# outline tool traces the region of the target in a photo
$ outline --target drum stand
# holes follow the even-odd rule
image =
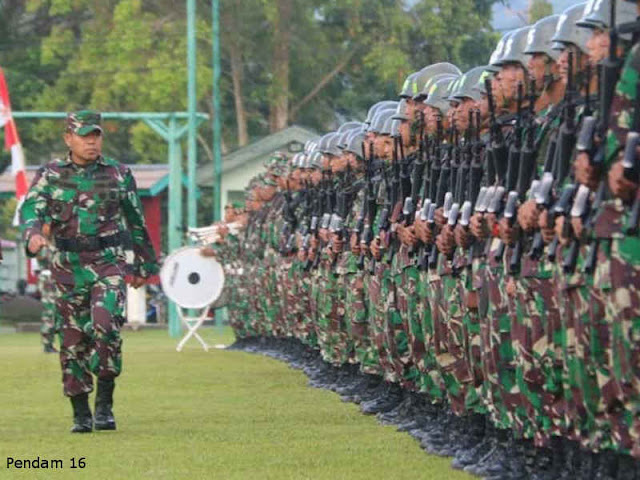
[[[187,312],[183,311],[183,308],[176,304],[178,315],[182,323],[187,327],[188,331],[186,335],[182,339],[177,346],[176,349],[179,353],[181,351],[188,340],[193,336],[199,341],[205,351],[208,351],[210,347],[197,332],[207,318],[212,305],[209,305],[202,309],[199,315],[195,316],[189,316]],[[197,309],[188,309],[192,311]]]

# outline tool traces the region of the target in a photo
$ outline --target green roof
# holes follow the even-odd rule
[[[318,133],[300,126],[294,125],[275,133],[269,135],[246,146],[235,150],[227,154],[222,157],[222,171],[223,175],[228,172],[233,171],[257,160],[262,161],[276,151],[290,152],[290,147],[304,145],[307,141],[318,139]],[[206,164],[199,166],[197,175],[198,181],[198,185],[206,187],[212,187],[213,183],[214,171],[212,162],[207,162]]]

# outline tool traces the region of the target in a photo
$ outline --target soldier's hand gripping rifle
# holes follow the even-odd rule
[[[622,164],[624,169],[623,174],[625,179],[637,185],[640,181],[640,158],[637,154],[637,149],[640,144],[640,81],[636,86],[636,96],[634,104],[634,113],[632,125],[632,130],[628,132],[626,140],[624,154]],[[640,228],[640,198],[637,191],[633,202],[631,211],[626,228],[627,235],[638,235]]]
[[[454,201],[451,182],[452,174],[451,162],[453,153],[453,144],[455,136],[455,126],[451,126],[449,143],[441,145],[440,153],[441,157],[441,162],[440,175],[438,180],[437,191],[434,201],[430,207],[433,213],[429,212],[427,222],[433,234],[434,241],[436,235],[435,210],[442,207],[444,217],[448,220],[449,214]],[[437,268],[439,252],[435,240],[431,246],[428,258],[428,268],[433,269]]]
[[[535,85],[535,79],[529,83],[527,125],[524,130],[525,143],[521,151],[520,160],[520,166],[518,174],[517,187],[518,198],[520,203],[525,202],[527,190],[529,190],[529,199],[534,199],[539,182],[533,185],[535,170],[535,154],[537,150],[535,143],[535,138],[537,126],[535,120],[535,104],[536,100]],[[509,264],[509,270],[511,274],[519,274],[523,249],[524,233],[523,231],[516,243]]]
[[[616,85],[618,81],[622,65],[622,59],[618,57],[617,51],[618,45],[618,33],[616,28],[616,0],[610,0],[610,26],[609,33],[610,37],[609,56],[601,62],[600,67],[599,98],[600,96],[597,127],[584,133],[585,137],[588,133],[597,138],[592,142],[599,144],[594,154],[590,155],[591,165],[599,174],[603,174],[606,152],[605,138],[610,119],[610,111]],[[600,208],[608,197],[607,180],[605,178],[600,180],[594,200],[589,209],[589,213],[576,212],[585,219],[585,227],[586,231],[592,231]],[[584,271],[590,274],[595,271],[599,242],[599,238],[592,238],[584,265]]]
[[[318,233],[321,228],[328,228],[330,221],[330,214],[327,213],[327,209],[331,208],[329,200],[330,193],[328,193],[329,187],[327,179],[328,173],[323,170],[322,173],[322,179],[317,193],[316,210],[311,223],[310,230],[312,238],[315,238],[318,246],[316,251],[314,260],[310,262],[308,268],[315,268],[319,265],[322,249],[320,239]]]
[[[420,213],[421,220],[427,223],[432,232],[435,233],[435,212],[437,205],[438,186],[440,182],[441,173],[442,169],[441,158],[443,150],[443,128],[442,117],[438,116],[436,120],[437,125],[435,142],[433,140],[429,154],[431,158],[430,167],[430,173],[425,178],[423,189],[423,201]],[[420,269],[425,270],[428,268],[429,256],[432,251],[432,245],[423,245],[420,252],[418,265]]]
[[[499,183],[503,183],[506,176],[508,163],[508,152],[501,126],[497,120],[495,102],[490,78],[485,78],[485,87],[487,94],[488,104],[490,116],[490,149],[497,178]]]
[[[624,171],[623,174],[627,180],[636,184],[640,181],[640,159],[637,154],[637,149],[640,144],[640,134],[636,131],[630,131],[627,136],[624,153],[623,162]],[[637,235],[640,229],[640,199],[636,193],[633,203],[626,230],[627,235]]]
[[[324,207],[319,228],[325,230],[329,230],[333,213],[336,207],[336,193],[334,179],[330,167],[326,175],[326,183],[324,191]],[[325,241],[321,238],[319,238],[318,254],[314,265],[315,268],[319,265],[322,254],[326,246]]]
[[[386,192],[387,194],[385,203],[380,216],[378,232],[380,237],[387,235],[389,236],[389,245],[393,247],[393,239],[391,238],[392,222],[391,222],[393,213],[400,198],[401,190],[400,168],[398,156],[401,144],[399,138],[394,137],[394,147],[392,151],[392,178],[390,182],[383,166],[383,171],[385,176]],[[393,254],[393,248],[391,248],[387,259],[390,264]],[[381,256],[384,255],[384,251],[385,247],[384,242],[380,243]]]
[[[312,231],[312,226],[315,217],[316,226],[317,228],[316,203],[316,188],[309,182],[307,182],[307,186],[305,192],[305,198],[304,223],[301,232],[302,241],[301,250],[308,256],[311,238],[314,234]],[[307,259],[303,268],[307,271],[310,265]]]
[[[567,83],[563,105],[562,120],[557,139],[552,168],[554,186],[559,187],[563,184],[569,172],[571,159],[574,149],[579,146],[583,139],[589,137],[584,134],[586,126],[593,121],[593,117],[586,117],[583,122],[583,126],[577,142],[576,137],[576,126],[575,122],[577,93],[575,88],[574,73],[574,53],[569,50],[567,60],[568,64]],[[558,200],[548,212],[549,216],[547,223],[552,226],[558,217],[563,217],[567,220],[577,187],[573,184],[566,184],[560,194]],[[549,262],[554,262],[560,239],[555,235],[547,251],[547,258]],[[570,224],[565,221],[565,234]]]
[[[469,111],[468,125],[464,137],[464,145],[457,145],[458,157],[458,163],[455,182],[455,188],[453,192],[453,202],[447,218],[447,224],[453,231],[463,215],[469,217],[464,219],[468,227],[472,209],[471,198],[469,188],[469,175],[471,168],[473,149],[473,138],[474,110]],[[455,246],[448,256],[448,260],[453,260],[455,252]]]
[[[516,121],[508,154],[508,163],[506,181],[506,191],[509,192],[504,211],[504,216],[507,220],[510,227],[513,227],[516,219],[518,200],[519,196],[516,188],[520,165],[520,159],[522,148],[522,114],[523,92],[523,83],[519,82],[517,88],[517,112]],[[500,261],[503,257],[505,249],[505,245],[501,240],[494,256],[495,261]]]
[[[298,223],[295,214],[289,181],[287,180],[286,191],[285,189],[284,196],[285,202],[283,212],[285,223],[283,227],[282,235],[285,242],[281,254],[286,255],[293,251],[295,243],[295,234]]]
[[[354,227],[351,232],[352,237],[354,235],[359,246],[362,241],[363,231],[365,227],[366,211],[367,206],[366,197],[366,190],[369,179],[369,166],[365,157],[364,162],[365,162],[364,167],[365,185],[364,196],[359,214]],[[361,270],[364,268],[364,257],[360,254],[357,265],[358,269]],[[361,149],[364,155],[365,149],[365,143],[362,141]],[[362,265],[360,262],[362,259]]]
[[[346,170],[344,177],[344,182],[338,196],[337,206],[336,210],[332,216],[330,227],[330,232],[338,237],[338,238],[343,244],[346,237],[346,228],[345,224],[352,205],[353,188],[353,181],[350,163],[347,163]],[[333,265],[334,269],[340,255],[336,254],[334,257]]]
[[[361,250],[358,265],[358,269],[364,269],[366,254],[370,245],[373,240],[373,228],[377,211],[377,207],[375,185],[373,180],[374,174],[374,152],[373,141],[369,145],[369,160],[365,168],[366,181],[365,188],[365,196],[363,206],[366,213],[364,220],[364,227],[360,239]]]
[[[469,191],[469,198],[472,203],[472,207],[475,207],[475,203],[478,199],[485,170],[485,161],[484,154],[486,154],[483,147],[483,143],[480,135],[482,126],[481,123],[481,115],[480,110],[475,110],[475,136],[471,148],[471,160],[469,174],[469,183],[468,187]],[[490,172],[487,173],[488,176]]]
[[[418,198],[421,189],[423,185],[423,177],[426,164],[425,157],[426,152],[423,125],[424,125],[423,116],[421,112],[419,126],[419,144],[418,155],[414,162],[411,183],[410,195],[404,196],[403,214],[404,226],[410,226],[414,223]]]
[[[506,191],[505,187],[508,162],[508,153],[501,127],[498,122],[496,116],[496,108],[490,79],[486,77],[485,81],[490,117],[490,140],[488,149],[490,157],[489,162],[495,172],[495,184],[487,194],[486,207],[486,213],[498,216],[502,210],[505,195]],[[486,244],[487,254],[491,245],[492,239],[488,238]]]
[[[550,226],[554,220],[552,209],[554,200],[554,193],[557,185],[556,180],[553,174],[553,165],[557,143],[557,133],[551,132],[545,155],[545,159],[541,181],[535,196],[537,209],[541,212],[546,211],[547,221]],[[533,238],[531,249],[528,254],[531,259],[536,260],[540,259],[544,251],[544,240],[540,229],[536,229]]]
[[[483,214],[486,210],[487,187],[481,187],[484,171],[484,162],[483,153],[487,154],[483,149],[483,145],[480,136],[480,132],[482,127],[481,120],[480,111],[476,109],[475,116],[475,136],[471,146],[471,158],[470,162],[469,175],[466,198],[460,210],[460,217],[457,223],[461,226],[468,232],[471,218],[474,212]],[[473,239],[469,251],[469,260],[468,265],[471,267],[473,255]],[[473,125],[473,113],[470,118],[470,126]],[[482,210],[478,208],[480,206]]]

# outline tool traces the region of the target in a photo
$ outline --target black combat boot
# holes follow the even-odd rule
[[[509,432],[502,429],[495,429],[495,439],[492,447],[485,456],[478,461],[478,463],[470,465],[464,468],[464,471],[479,476],[494,478],[509,478],[509,453],[508,449],[509,445]]]
[[[596,456],[597,462],[595,469],[595,474],[594,476],[595,480],[615,480],[617,476],[618,466],[618,458],[615,452],[609,450],[605,450]]]
[[[388,388],[384,394],[377,398],[361,405],[361,410],[364,414],[371,415],[383,412],[387,412],[395,408],[404,398],[402,387],[394,383],[389,385]]]
[[[93,420],[89,405],[88,393],[84,393],[70,397],[71,404],[72,404],[74,420],[74,424],[71,429],[71,433],[88,433],[92,432],[93,426]]]
[[[637,480],[636,478],[635,463],[636,461],[628,455],[624,454],[618,454],[618,467],[616,480]]]
[[[95,404],[95,419],[94,421],[96,430],[116,430],[116,423],[112,412],[113,400],[113,392],[115,387],[115,383],[113,379],[99,379],[97,383],[98,385]]]

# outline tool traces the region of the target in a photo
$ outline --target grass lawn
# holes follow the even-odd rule
[[[437,479],[453,480],[474,478],[449,468],[449,459],[427,456],[412,438],[361,414],[355,405],[342,403],[336,394],[306,387],[306,376],[282,363],[262,356],[217,350],[206,353],[190,342],[182,353],[175,352],[176,341],[161,331],[125,332],[125,370],[117,384],[114,409],[118,423],[118,432],[99,432],[87,435],[70,435],[71,408],[68,400],[62,396],[58,356],[41,354],[38,334],[0,333],[0,478],[183,479]],[[63,459],[63,470],[7,470],[7,456],[19,459]],[[210,328],[203,335],[212,343],[231,343],[230,331]],[[85,457],[85,469],[71,469],[71,457]]]

